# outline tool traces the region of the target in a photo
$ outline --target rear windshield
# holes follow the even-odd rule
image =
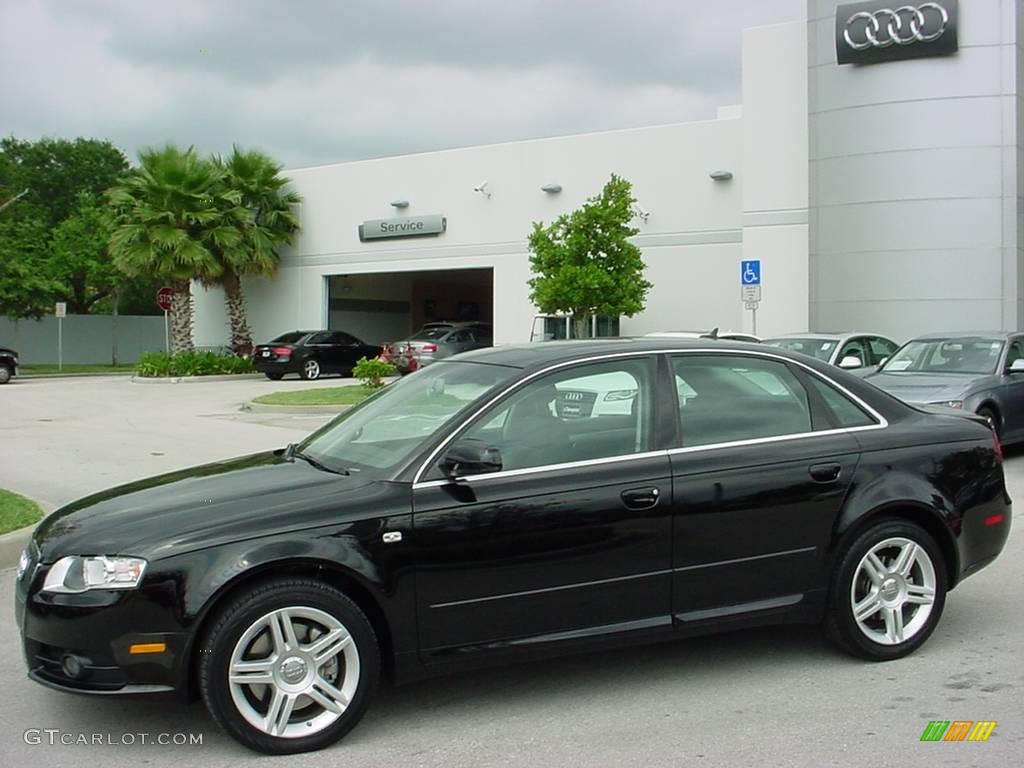
[[[437,340],[447,335],[452,330],[449,328],[438,328],[425,328],[410,338],[413,340]]]
[[[290,332],[281,335],[272,340],[273,343],[296,343],[303,338],[306,334],[302,332]]]

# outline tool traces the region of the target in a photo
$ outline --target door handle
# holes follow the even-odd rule
[[[840,463],[823,463],[809,466],[809,472],[811,476],[815,481],[825,483],[834,482],[839,476],[841,469]]]
[[[635,489],[623,491],[621,495],[622,500],[627,509],[636,511],[640,511],[653,508],[657,505],[660,497],[660,492],[658,488],[649,488],[647,489]]]

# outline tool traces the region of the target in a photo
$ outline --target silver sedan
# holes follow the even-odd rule
[[[764,344],[807,355],[850,371],[856,375],[863,377],[875,371],[877,367],[896,351],[899,345],[891,339],[880,334],[864,332],[832,333],[813,333],[809,332],[763,339]]]
[[[1007,443],[1024,440],[1024,332],[990,332],[933,334],[917,337],[907,342],[874,373],[866,377],[869,382],[907,402],[938,405],[976,413],[989,421],[1002,441]]]

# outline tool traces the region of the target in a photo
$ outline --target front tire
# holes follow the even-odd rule
[[[13,370],[7,364],[0,363],[0,385],[8,383],[13,377]]]
[[[301,377],[306,380],[315,380],[320,378],[322,372],[320,364],[316,359],[310,359],[303,362],[301,370]]]
[[[857,657],[877,661],[893,660],[910,654],[925,642],[936,626],[943,610],[947,588],[946,566],[940,551],[933,538],[921,527],[908,521],[889,519],[874,525],[857,537],[843,555],[831,587],[825,631],[843,650]]]
[[[376,633],[358,606],[340,591],[313,579],[295,578],[267,583],[236,598],[221,611],[199,644],[199,684],[205,704],[218,725],[245,746],[269,754],[287,754],[317,750],[333,744],[355,726],[368,707],[379,678],[380,659]]]
[[[986,419],[998,438],[1001,438],[1001,433],[1000,422],[998,414],[991,406],[982,406],[977,411],[977,415],[978,415]]]

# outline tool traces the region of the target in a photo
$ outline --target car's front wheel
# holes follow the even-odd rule
[[[5,384],[9,382],[13,376],[13,373],[11,368],[5,364],[0,363],[0,384]]]
[[[207,707],[217,723],[242,744],[268,754],[296,753],[320,749],[337,741],[357,723],[367,709],[379,677],[380,660],[377,639],[370,623],[356,604],[338,590],[315,580],[295,578],[267,583],[236,598],[220,612],[198,647],[200,688]]]
[[[943,610],[947,586],[946,568],[940,551],[933,538],[921,527],[908,521],[889,519],[874,525],[860,535],[847,549],[841,560],[832,585],[825,627],[827,632],[840,647],[853,655],[870,660],[891,660],[907,655],[922,645],[935,628]]]

